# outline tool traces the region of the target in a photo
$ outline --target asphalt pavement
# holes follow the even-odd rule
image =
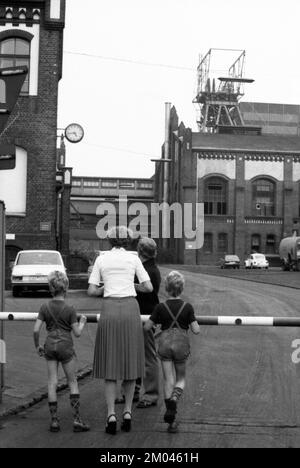
[[[67,390],[59,393],[59,406],[63,429],[60,434],[48,434],[49,417],[46,399],[30,408],[25,408],[16,415],[0,418],[1,432],[0,447],[76,447],[119,448],[139,447],[147,448],[256,447],[300,447],[300,365],[292,362],[293,342],[300,337],[300,330],[291,328],[235,327],[209,327],[202,327],[200,336],[192,336],[192,355],[188,363],[187,387],[179,409],[180,430],[178,434],[168,434],[163,420],[164,406],[162,394],[158,406],[143,410],[133,410],[133,431],[129,434],[119,433],[115,436],[105,435],[104,428],[106,414],[103,384],[88,377],[81,381],[82,409],[84,416],[91,424],[93,430],[86,434],[73,434]],[[216,277],[185,271],[186,281],[185,297],[195,305],[196,315],[210,315],[300,316],[300,291],[292,288],[222,277]],[[45,365],[35,354],[32,344],[32,324],[6,323],[6,333],[8,352],[8,363],[6,367],[7,387],[4,396],[4,402],[15,397],[19,402],[38,389],[45,389],[46,380]],[[91,324],[76,343],[80,369],[91,367],[95,326]],[[101,307],[101,301],[89,298],[82,292],[70,293],[69,299],[81,310]],[[31,308],[46,298],[13,299],[8,295],[5,306],[16,309]],[[120,421],[122,408],[118,407]]]

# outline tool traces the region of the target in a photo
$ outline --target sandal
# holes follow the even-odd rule
[[[167,409],[164,415],[164,421],[169,424],[172,424],[175,420],[175,419],[177,412],[177,402],[173,400],[166,400],[166,405]]]
[[[177,433],[178,431],[178,426],[179,426],[177,421],[175,420],[173,423],[169,424],[168,429],[167,428],[168,433]]]
[[[123,413],[123,421],[121,425],[121,430],[125,431],[126,432],[130,432],[131,430],[131,423],[132,421],[131,416],[131,412],[127,411]],[[125,415],[129,415],[131,417],[129,418],[125,418]]]
[[[156,406],[157,404],[157,402],[156,401],[140,400],[136,407],[142,409],[148,408],[152,406]]]
[[[86,432],[90,431],[90,426],[82,421],[81,419],[78,419],[74,421],[73,426],[73,432],[77,433],[82,432]]]
[[[106,422],[105,432],[109,434],[114,435],[116,434],[117,425],[117,421],[115,413],[109,415]],[[112,417],[116,418],[112,421],[110,420]]]
[[[53,418],[52,420],[49,428],[50,432],[56,433],[60,431],[60,426],[58,418]]]

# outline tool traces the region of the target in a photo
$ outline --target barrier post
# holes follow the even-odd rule
[[[5,282],[5,242],[6,238],[5,219],[5,207],[4,202],[0,200],[0,312],[4,312],[4,304]],[[2,402],[2,396],[4,389],[4,364],[6,360],[5,344],[4,337],[4,322],[1,322],[0,325],[0,405]]]

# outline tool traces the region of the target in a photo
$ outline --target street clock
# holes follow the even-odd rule
[[[69,142],[74,143],[78,143],[83,139],[84,135],[84,131],[81,125],[80,125],[76,123],[71,123],[73,124],[68,125],[65,130],[65,136]]]

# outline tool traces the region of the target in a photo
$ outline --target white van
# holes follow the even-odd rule
[[[54,271],[60,271],[66,273],[66,271],[63,260],[60,253],[57,251],[43,250],[25,250],[18,253],[13,265],[11,277],[12,293],[14,297],[19,296],[23,291],[44,289],[48,290],[48,275]]]

